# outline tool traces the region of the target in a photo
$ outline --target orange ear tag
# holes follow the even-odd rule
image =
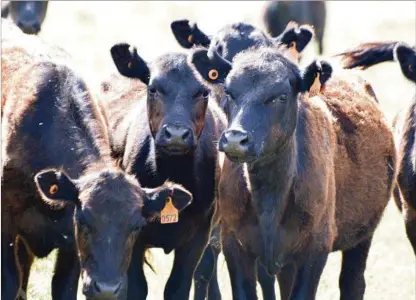
[[[172,198],[168,196],[168,200],[165,205],[161,212],[161,224],[177,223],[178,221],[178,211],[175,207],[172,202]]]
[[[208,74],[209,79],[214,80],[216,80],[217,79],[219,75],[217,70],[215,69],[211,69]]]
[[[188,42],[191,43],[193,42],[193,35],[192,34],[188,36]]]
[[[315,96],[316,95],[321,91],[320,74],[318,73],[309,91],[309,95],[311,96]]]
[[[53,195],[58,191],[58,185],[55,184],[51,186],[49,190],[49,192],[52,196]]]
[[[292,42],[288,50],[289,52],[289,56],[295,61],[299,61],[299,53],[296,48],[296,42]]]

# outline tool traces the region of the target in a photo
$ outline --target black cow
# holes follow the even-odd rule
[[[281,34],[276,38],[272,38],[260,30],[249,24],[245,23],[236,23],[224,26],[214,37],[209,37],[198,28],[197,24],[193,24],[186,20],[179,20],[172,22],[171,27],[173,34],[180,45],[185,48],[191,48],[197,46],[201,46],[209,48],[210,52],[214,51],[220,54],[222,57],[231,61],[237,54],[250,48],[257,48],[261,46],[271,46],[278,47],[284,45],[292,51],[296,59],[299,52],[302,52],[313,36],[313,30],[308,26],[300,26],[294,22],[289,23]],[[219,245],[220,243],[219,230],[216,229],[211,239],[210,246],[205,252],[195,273],[195,294],[194,299],[205,299],[208,290],[208,295],[209,299],[220,299],[220,293],[216,277],[216,264],[214,266],[214,273],[211,275],[212,264],[216,262],[220,251]],[[275,278],[269,276],[263,267],[259,265],[257,276],[261,286],[264,298],[270,299],[274,299],[274,286]],[[227,112],[227,107],[225,104],[227,99],[221,89],[213,88],[211,92],[216,100],[224,111]],[[250,197],[246,186],[243,184],[237,192],[244,198],[246,194]],[[233,243],[228,241],[227,244]],[[231,235],[230,240],[233,239]]]
[[[343,250],[343,262],[339,285],[342,299],[363,299],[365,287],[364,272],[372,237],[390,197],[394,180],[395,162],[395,149],[392,134],[376,101],[363,80],[350,74],[333,77],[326,82],[332,69],[326,62],[312,63],[303,73],[282,51],[268,47],[262,47],[239,54],[231,64],[218,54],[202,49],[196,50],[189,59],[208,85],[223,84],[228,97],[229,125],[220,138],[219,149],[227,155],[219,188],[219,206],[222,227],[227,227],[237,240],[233,245],[238,251],[228,253],[224,251],[232,278],[234,299],[256,299],[255,288],[255,266],[257,257],[270,274],[278,274],[279,285],[282,299],[315,299],[320,276],[330,251]],[[248,186],[251,198],[242,197],[237,192],[240,182]],[[239,177],[238,168],[244,169],[244,178]]]
[[[416,255],[416,178],[414,162],[414,156],[416,149],[415,135],[416,131],[416,93],[409,104],[395,116],[394,122],[396,145],[398,148],[398,164],[399,168],[397,178],[397,186],[394,192],[396,203],[403,214],[405,222],[407,235]],[[400,42],[373,42],[362,44],[353,49],[337,55],[342,57],[344,63],[344,67],[348,69],[355,68],[366,69],[379,63],[391,61],[397,61],[405,78],[416,84],[416,49],[411,47],[404,43]]]
[[[267,6],[264,13],[263,18],[267,31],[274,37],[280,35],[289,21],[293,21],[314,26],[316,34],[319,50],[319,54],[323,53],[324,49],[323,45],[326,19],[326,6],[325,1],[270,1]]]
[[[10,1],[3,6],[2,5],[1,18],[7,18],[10,14],[13,21],[24,33],[29,34],[37,34],[41,31],[41,27],[46,15],[48,5],[48,1]]]
[[[68,64],[68,57],[62,60],[61,52],[41,42],[38,37],[25,35],[10,22],[2,22],[2,197],[1,201],[2,217],[2,299],[15,299],[21,287],[25,293],[33,255],[44,258],[55,248],[58,252],[52,283],[52,299],[76,299],[80,270],[83,275],[83,291],[88,299],[125,299],[126,274],[135,240],[142,227],[158,219],[166,203],[172,203],[180,213],[192,200],[192,195],[182,187],[168,182],[155,189],[142,189],[137,180],[120,169],[112,158],[106,124],[84,81]]]
[[[301,26],[294,22],[290,22],[278,37],[272,38],[257,28],[249,24],[240,22],[227,25],[222,28],[212,37],[208,36],[199,29],[197,24],[184,20],[172,21],[171,28],[176,39],[181,46],[188,49],[197,46],[202,46],[218,53],[224,58],[231,61],[237,54],[250,48],[257,48],[261,46],[273,46],[278,47],[285,44],[297,57],[301,53],[310,41],[313,35],[313,30],[308,26],[303,25]],[[211,276],[212,264],[217,261],[220,250],[219,248],[220,240],[219,234],[220,230],[216,229],[210,243],[211,247],[205,251],[200,263],[195,273],[195,300],[204,299],[209,288],[208,295],[210,299],[220,299],[220,293],[217,281],[217,272],[216,265],[214,265],[214,272]],[[269,276],[263,267],[259,265],[257,276],[261,286],[264,297],[268,299],[274,299],[274,285],[275,279]],[[222,90],[214,88],[212,91],[213,96],[225,112],[227,111],[226,98]],[[238,192],[244,197],[246,187],[243,184]]]
[[[136,49],[127,44],[117,44],[111,48],[111,54],[118,71],[126,77],[140,80],[146,87],[141,91],[124,94],[123,99],[117,94],[109,96],[108,109],[113,155],[121,159],[123,168],[134,174],[143,186],[158,186],[168,179],[181,184],[193,194],[194,201],[183,213],[178,222],[170,224],[150,224],[143,230],[135,247],[131,267],[129,271],[129,299],[144,299],[147,294],[147,285],[142,268],[144,251],[151,247],[159,247],[164,249],[165,253],[175,252],[173,269],[164,291],[165,299],[188,299],[194,271],[208,242],[215,210],[216,187],[218,176],[218,163],[216,142],[225,126],[225,118],[215,101],[209,101],[209,90],[201,84],[188,64],[186,55],[179,53],[166,53],[148,64],[138,55]]]

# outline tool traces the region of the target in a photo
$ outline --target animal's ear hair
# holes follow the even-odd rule
[[[63,172],[54,169],[50,169],[41,171],[35,175],[34,179],[36,186],[42,197],[47,203],[52,204],[56,204],[57,201],[61,201],[78,205],[80,204],[78,196],[79,192],[77,187],[73,180]]]
[[[182,20],[178,20],[171,23],[171,29],[175,38],[180,45],[184,48],[190,49],[194,46],[199,46],[208,47],[211,41],[210,37],[203,32],[199,29],[196,23],[191,23],[186,18]]]
[[[293,48],[296,52],[301,53],[310,42],[314,35],[314,31],[313,26],[306,24],[299,26],[299,24],[291,20],[287,25],[285,29],[279,36],[274,39],[278,44],[282,44],[289,48]]]
[[[139,79],[140,80],[147,85],[148,85],[150,77],[150,71],[148,66],[146,62],[138,55],[136,47],[133,47],[126,43],[120,43],[111,47],[110,52],[113,60],[120,74],[129,78]]]
[[[189,62],[196,70],[207,83],[215,84],[224,83],[225,80],[232,67],[231,63],[223,58],[215,51],[209,51],[206,49],[197,49],[190,54]]]
[[[394,56],[395,60],[399,62],[402,72],[406,78],[416,83],[416,49],[412,48],[405,44],[401,43],[400,43],[395,47],[394,52]]]
[[[301,92],[309,92],[309,95],[315,95],[323,91],[325,87],[326,82],[332,77],[333,69],[329,62],[322,60],[315,60],[307,66],[302,73],[302,79]]]
[[[161,214],[162,210],[168,205],[171,209],[175,210],[179,213],[192,203],[193,197],[190,192],[180,185],[171,183],[165,183],[164,185],[158,188],[150,189],[143,188],[146,196],[142,210],[142,212],[145,218],[152,218]]]

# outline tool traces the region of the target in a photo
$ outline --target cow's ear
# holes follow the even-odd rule
[[[198,49],[193,52],[190,56],[189,62],[196,70],[206,82],[213,84],[224,83],[225,79],[232,68],[232,64],[227,60],[223,58],[215,51],[209,51],[205,49]]]
[[[150,71],[148,66],[146,62],[138,55],[136,47],[131,46],[126,43],[120,43],[111,47],[110,52],[113,60],[120,74],[126,77],[140,80],[147,85],[149,82],[150,75]]]
[[[274,38],[275,42],[281,45],[285,45],[289,50],[293,52],[294,56],[298,57],[299,55],[311,41],[314,34],[314,30],[312,26],[308,25],[303,25],[299,26],[296,22],[290,21],[285,29],[278,37]]]
[[[10,9],[10,5],[11,5],[9,1],[8,3],[4,5],[1,9],[1,18],[7,18],[9,14]]]
[[[329,62],[322,60],[315,60],[307,66],[304,70],[302,75],[302,79],[301,92],[309,92],[310,96],[315,95],[323,91],[325,87],[326,82],[330,79],[332,75],[333,69]]]
[[[404,44],[399,44],[395,47],[394,52],[394,57],[399,63],[402,71],[405,76],[410,80],[414,82],[416,82],[416,50]]]
[[[171,23],[171,29],[175,38],[180,45],[184,48],[190,49],[194,46],[199,46],[208,47],[211,41],[210,37],[203,32],[199,29],[196,23],[190,24],[189,20],[183,19],[185,20],[178,20]]]
[[[163,216],[163,214],[178,214],[191,204],[193,198],[191,193],[187,190],[181,186],[176,184],[170,183],[166,183],[161,187],[153,189],[148,189],[144,188],[146,196],[144,202],[142,213],[145,218],[153,218],[157,216]]]
[[[59,201],[71,203],[75,205],[79,205],[80,204],[78,196],[79,195],[79,191],[76,185],[72,179],[68,177],[65,173],[53,169],[41,171],[35,175],[34,179],[38,190],[44,200],[48,203],[53,204]]]

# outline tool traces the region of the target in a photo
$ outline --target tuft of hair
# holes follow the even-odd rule
[[[341,57],[341,61],[343,65],[343,68],[348,69],[358,68],[364,70],[370,67],[383,62],[390,61],[394,60],[394,51],[398,44],[398,42],[372,42],[368,43],[363,43],[357,46],[356,48],[334,55],[336,57]]]

